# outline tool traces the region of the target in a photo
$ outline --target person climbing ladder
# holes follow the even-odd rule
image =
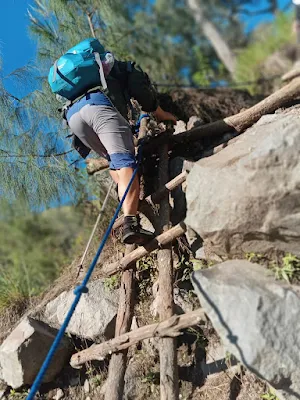
[[[69,127],[74,135],[74,147],[85,158],[92,149],[100,156],[107,158],[109,162],[111,176],[118,186],[119,198],[122,198],[137,165],[132,130],[128,120],[128,109],[131,97],[135,98],[145,112],[151,112],[158,121],[169,120],[176,123],[176,118],[170,113],[165,111],[159,106],[157,96],[147,75],[132,62],[124,62],[116,60],[112,54],[106,51],[97,39],[87,39],[73,47],[57,60],[50,70],[48,80],[52,91],[67,101],[63,109],[63,114]],[[127,244],[134,244],[143,245],[153,238],[153,234],[141,228],[137,215],[139,199],[139,179],[136,175],[123,204],[124,219],[123,242]]]

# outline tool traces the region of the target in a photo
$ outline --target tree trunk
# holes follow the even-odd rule
[[[188,0],[188,5],[192,12],[196,21],[199,25],[208,41],[211,43],[218,56],[232,76],[233,76],[235,71],[236,65],[236,57],[235,55],[214,24],[205,17],[201,3],[199,0]]]
[[[160,340],[160,392],[161,400],[177,400],[179,395],[178,380],[177,353],[176,339],[168,338],[164,338]],[[159,287],[159,307],[160,321],[170,318],[174,314],[173,275],[173,264],[172,251],[171,244],[158,251]],[[164,145],[159,154],[159,183],[160,187],[166,184],[169,179],[169,172],[168,145]],[[170,210],[169,197],[167,195],[160,204],[161,233],[168,231],[170,226]]]

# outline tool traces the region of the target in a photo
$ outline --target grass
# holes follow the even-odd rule
[[[119,288],[121,283],[121,275],[119,274],[115,274],[117,275],[114,275],[105,279],[104,282],[104,284],[105,288],[111,291],[112,291]]]
[[[300,258],[295,255],[288,253],[278,255],[278,254],[269,255],[259,254],[254,252],[250,252],[245,254],[245,258],[249,261],[253,263],[257,263],[263,266],[267,266],[271,270],[274,275],[276,280],[285,281],[289,283],[300,283]]]
[[[290,253],[287,253],[286,255],[282,257],[281,263],[275,262],[271,263],[271,268],[274,273],[277,280],[284,280],[289,283],[295,282],[300,280],[300,259],[296,256]]]
[[[268,392],[262,395],[261,396],[262,399],[267,400],[279,400],[275,393],[274,393],[272,389],[271,388]]]
[[[28,395],[29,391],[30,390],[24,390],[19,392],[14,389],[11,389],[9,395],[8,394],[7,400],[25,400]]]

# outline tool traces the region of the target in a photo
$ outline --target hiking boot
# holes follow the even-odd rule
[[[153,239],[155,237],[153,233],[149,231],[143,229],[140,224],[139,220],[137,216],[126,216],[124,217],[124,221],[123,228],[124,226],[123,235],[123,243],[128,244],[132,244],[143,245],[147,243]]]

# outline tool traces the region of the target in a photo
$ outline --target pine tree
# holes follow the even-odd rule
[[[43,110],[43,114],[35,105],[38,98],[44,96],[43,92],[37,91],[24,98],[20,99],[8,92],[4,83],[9,79],[22,82],[35,79],[36,74],[29,66],[13,72],[9,77],[4,77],[0,70],[0,165],[1,187],[1,197],[7,199],[12,202],[16,200],[35,208],[48,204],[52,201],[58,201],[64,195],[73,193],[75,183],[74,174],[67,167],[72,158],[71,152],[58,134],[60,128],[52,117],[51,110]]]

